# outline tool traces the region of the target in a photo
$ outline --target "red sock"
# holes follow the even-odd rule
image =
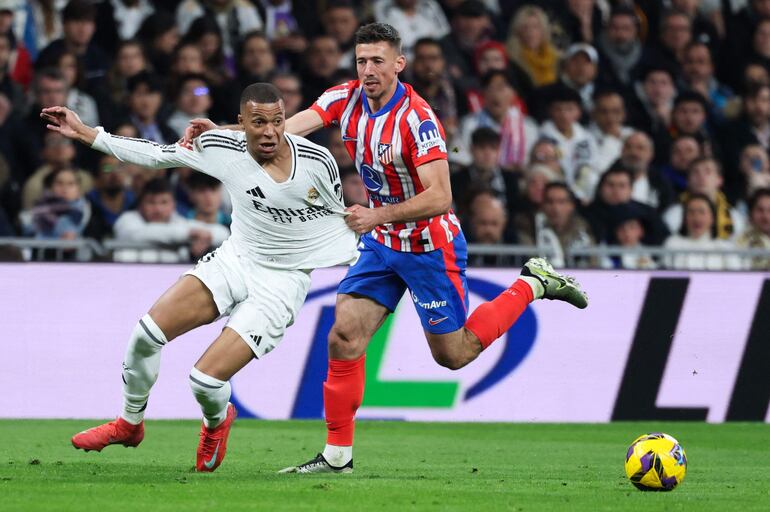
[[[515,283],[494,299],[479,306],[474,311],[465,323],[465,328],[474,334],[480,341],[484,350],[506,332],[515,322],[534,298],[530,285],[521,279],[517,279]]]
[[[327,378],[323,389],[327,430],[327,443],[336,446],[352,446],[354,434],[354,420],[355,414],[362,402],[365,383],[365,355],[355,360],[344,360],[330,359]]]

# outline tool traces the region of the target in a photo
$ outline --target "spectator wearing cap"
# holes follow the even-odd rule
[[[597,170],[601,173],[611,166],[620,156],[624,141],[634,130],[625,125],[626,113],[624,100],[621,94],[614,90],[606,89],[597,91],[594,97],[594,107],[591,113],[592,120],[588,130],[596,141],[598,154],[597,159]]]
[[[463,167],[455,171],[450,175],[456,208],[459,215],[463,215],[467,213],[470,200],[475,192],[481,189],[490,190],[498,197],[509,212],[515,208],[518,194],[518,179],[514,173],[504,171],[500,166],[500,135],[493,129],[489,127],[480,127],[473,132],[471,138],[471,148],[472,161],[469,166]]]
[[[402,50],[408,61],[412,58],[414,45],[419,38],[430,37],[439,39],[450,33],[450,25],[439,4],[436,0],[381,0],[374,3],[374,18],[376,22],[390,24],[400,33],[402,41]]]
[[[711,51],[708,45],[699,41],[693,41],[685,48],[682,67],[682,88],[698,92],[708,100],[710,117],[721,122],[725,117],[725,109],[734,96],[733,90],[719,82],[714,75],[715,70]]]
[[[630,92],[637,77],[643,56],[643,48],[639,32],[639,21],[635,11],[631,7],[617,6],[611,12],[606,27],[600,34],[597,41],[597,47],[601,55],[602,76],[610,76],[612,85],[625,92]]]
[[[488,245],[510,244],[516,242],[515,233],[510,229],[508,214],[502,202],[493,191],[480,190],[472,197],[470,202],[467,222],[469,242]],[[472,266],[509,266],[513,264],[509,257],[492,255],[470,256],[468,263]]]
[[[532,232],[524,231],[517,233],[520,243],[544,248],[550,256],[549,261],[556,267],[564,267],[566,263],[566,256],[571,250],[587,248],[595,245],[589,224],[577,211],[577,200],[567,184],[560,182],[552,182],[545,186],[542,211],[536,214]]]
[[[746,230],[740,234],[735,243],[740,247],[756,249],[765,249],[770,254],[770,188],[762,188],[754,191],[749,200],[749,217],[750,223]],[[749,268],[757,270],[766,270],[770,269],[770,256],[749,258]]]
[[[119,216],[133,207],[136,197],[128,184],[130,180],[129,169],[131,165],[120,161],[112,155],[102,155],[98,162],[95,180],[93,189],[85,195],[90,204],[92,215],[85,232],[85,236],[102,240],[113,237],[113,227]]]
[[[701,270],[736,270],[741,268],[742,263],[738,255],[724,254],[708,254],[710,250],[717,249],[721,250],[732,249],[736,247],[734,243],[718,236],[718,211],[707,195],[699,193],[689,195],[681,207],[682,212],[680,225],[675,233],[670,236],[664,244],[665,248],[680,251],[688,249],[693,249],[699,251],[690,253],[680,252],[664,257],[665,266],[672,269]]]
[[[581,99],[578,93],[572,89],[562,86],[552,90],[547,101],[548,109],[548,118],[541,126],[539,136],[555,141],[560,151],[560,164],[564,174],[566,182],[580,201],[588,202],[592,196],[599,176],[598,165],[598,148],[592,135],[578,123],[581,116]]]
[[[162,86],[158,77],[148,72],[142,72],[129,79],[127,85],[128,95],[127,99],[130,121],[136,127],[140,138],[145,139],[161,144],[171,144],[178,139],[176,132],[158,118],[159,113],[163,99]]]
[[[634,90],[635,95],[627,105],[629,112],[629,124],[635,128],[646,132],[651,135],[657,146],[659,140],[664,140],[669,137],[668,130],[671,123],[671,114],[676,93],[674,74],[668,67],[660,65],[652,65],[644,70],[640,80],[635,83]]]
[[[109,0],[96,3],[96,30],[94,36],[95,43],[102,49],[110,55],[114,55],[119,43],[134,38],[145,19],[155,13],[154,2],[150,0]]]
[[[352,0],[331,0],[327,5],[323,13],[321,13],[321,22],[324,33],[331,36],[336,40],[341,52],[340,65],[343,68],[351,68],[355,57],[355,33],[359,26],[359,21],[358,14]]]
[[[413,48],[413,58],[411,62],[412,85],[417,93],[426,100],[441,122],[446,132],[447,139],[451,141],[458,128],[457,101],[456,93],[446,70],[446,64],[441,46],[437,39],[423,38],[416,41]]]
[[[643,251],[645,234],[648,228],[647,221],[642,212],[635,208],[628,206],[622,206],[611,231],[610,244],[627,250],[620,254],[602,258],[601,264],[603,268],[614,269],[643,269],[647,270],[657,268],[657,264],[650,254]]]
[[[516,13],[511,22],[508,34],[507,45],[508,54],[513,62],[517,64],[528,74],[533,84],[538,87],[547,85],[557,81],[558,75],[559,51],[551,40],[551,27],[545,11],[539,7],[532,5],[523,5]]]
[[[93,4],[87,0],[70,0],[62,11],[63,37],[49,44],[38,56],[38,62],[52,62],[56,59],[50,58],[51,54],[58,54],[64,49],[73,52],[81,62],[84,70],[86,82],[86,90],[91,92],[98,88],[104,79],[110,63],[107,54],[92,40],[96,26],[96,10]]]
[[[537,125],[533,120],[524,114],[514,101],[518,95],[509,73],[501,70],[494,70],[487,73],[482,80],[484,95],[483,109],[478,113],[466,115],[462,120],[458,134],[455,138],[454,145],[458,150],[449,153],[450,162],[469,165],[472,159],[470,151],[471,135],[479,127],[489,127],[499,133],[501,137],[499,163],[505,169],[519,169],[525,165],[530,148],[537,138]]]
[[[593,109],[593,96],[597,86],[596,82],[598,70],[598,53],[594,47],[586,43],[575,43],[570,46],[564,54],[561,61],[559,78],[556,83],[542,87],[535,91],[529,105],[536,105],[536,118],[542,121],[547,115],[547,99],[555,88],[566,87],[572,89],[580,95],[582,113],[581,124],[587,124],[589,120],[589,114]]]
[[[746,179],[744,174],[740,172],[738,165],[743,148],[749,145],[759,145],[766,151],[770,151],[770,85],[764,84],[752,85],[743,96],[743,110],[739,118],[725,124],[719,138],[722,144],[725,168],[725,190],[729,198],[735,201],[741,198],[745,199]]]
[[[611,243],[613,234],[613,230],[630,208],[643,219],[647,228],[643,239],[644,245],[660,245],[669,234],[669,230],[654,208],[633,199],[633,184],[634,176],[632,171],[628,169],[619,161],[602,175],[597,188],[597,192],[593,201],[584,211],[598,243]]]
[[[304,102],[308,105],[314,101],[329,88],[337,84],[336,75],[340,66],[341,53],[336,39],[327,35],[320,35],[311,39],[306,55],[302,76],[302,93]]]
[[[223,42],[222,46],[226,57],[233,58],[238,40],[250,31],[264,29],[264,24],[254,4],[246,0],[184,0],[177,6],[176,17],[177,25],[180,33],[186,34],[195,20],[204,16],[215,21],[219,27]]]
[[[211,224],[185,218],[176,212],[172,186],[165,179],[157,178],[146,183],[138,199],[138,209],[122,213],[114,224],[115,239],[120,241],[145,243],[152,248],[144,249],[121,249],[114,252],[113,259],[120,262],[168,263],[178,263],[200,258],[211,249],[219,246],[229,235],[229,229],[219,224]]]
[[[680,203],[670,206],[665,212],[663,217],[670,230],[675,233],[681,226],[685,208],[684,205],[690,196],[697,194],[706,196],[715,209],[714,227],[716,238],[725,240],[732,239],[737,234],[743,231],[745,224],[745,218],[737,209],[733,207],[721,189],[723,184],[722,173],[720,163],[710,157],[703,157],[692,162],[688,170],[688,184],[687,189],[680,198]]]
[[[673,140],[670,148],[670,152],[667,161],[661,168],[661,173],[672,187],[676,198],[687,189],[687,171],[691,163],[698,158],[704,156],[704,143],[701,137],[694,135],[680,135]]]
[[[475,77],[473,63],[475,48],[481,43],[489,39],[493,29],[489,13],[484,4],[478,0],[463,0],[453,12],[451,20],[452,31],[440,39],[449,74],[455,85],[460,90],[465,90],[473,87]]]
[[[663,177],[658,169],[653,166],[654,150],[652,141],[646,133],[639,131],[635,131],[624,140],[620,158],[621,165],[633,173],[632,194],[632,199],[649,206],[660,212],[669,206],[674,201],[674,193],[672,187]]]
[[[212,102],[209,85],[204,75],[200,74],[189,74],[183,76],[178,79],[176,89],[173,94],[175,109],[169,117],[166,123],[177,135],[180,139],[184,134],[184,132],[192,119],[197,118],[205,118],[209,117],[208,112],[212,105]]]

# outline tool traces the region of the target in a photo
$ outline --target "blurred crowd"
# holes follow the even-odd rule
[[[605,245],[636,249],[616,257],[586,258],[582,264],[609,268],[770,269],[770,0],[58,0],[0,0],[0,237],[116,240],[137,244],[114,253],[116,261],[177,262],[198,259],[228,235],[230,204],[218,181],[186,168],[158,171],[127,164],[83,147],[47,129],[39,117],[40,108],[66,104],[87,123],[126,137],[139,137],[163,144],[175,143],[191,119],[205,116],[219,123],[235,123],[241,88],[256,81],[270,81],[284,94],[287,117],[312,104],[326,88],[354,79],[353,36],[359,25],[372,21],[391,23],[401,34],[408,65],[402,78],[430,103],[446,129],[455,205],[470,243],[534,245],[546,248],[557,266],[565,264],[571,251]],[[346,203],[367,204],[366,191],[335,129],[314,135],[314,140],[329,147],[340,165]],[[743,247],[766,249],[769,255],[741,259],[724,251]],[[507,264],[505,257],[473,256],[471,265]],[[653,246],[680,250],[663,259],[644,252]]]

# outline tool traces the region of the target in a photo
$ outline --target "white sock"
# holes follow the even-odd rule
[[[545,291],[543,286],[539,279],[534,277],[526,276],[519,276],[519,278],[528,284],[532,290],[534,299],[539,299],[543,297]]]
[[[149,315],[145,315],[135,327],[130,338],[124,359],[122,376],[124,383],[123,389],[124,401],[123,411],[121,417],[130,423],[137,424],[142,423],[150,391],[157,379],[160,365],[160,350],[167,342],[166,337]]]
[[[326,444],[322,454],[323,456],[330,465],[336,467],[341,467],[347,464],[352,458],[352,446],[339,446]]]
[[[193,394],[200,405],[204,416],[204,424],[209,428],[214,428],[220,424],[225,420],[227,413],[227,408],[231,393],[231,387],[229,382],[220,380],[210,376],[193,367],[190,373],[190,383]]]

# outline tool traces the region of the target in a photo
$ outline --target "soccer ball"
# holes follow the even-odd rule
[[[627,451],[625,463],[625,473],[634,486],[643,491],[671,491],[685,478],[687,463],[685,452],[676,439],[664,433],[650,433],[641,436],[634,440]]]

